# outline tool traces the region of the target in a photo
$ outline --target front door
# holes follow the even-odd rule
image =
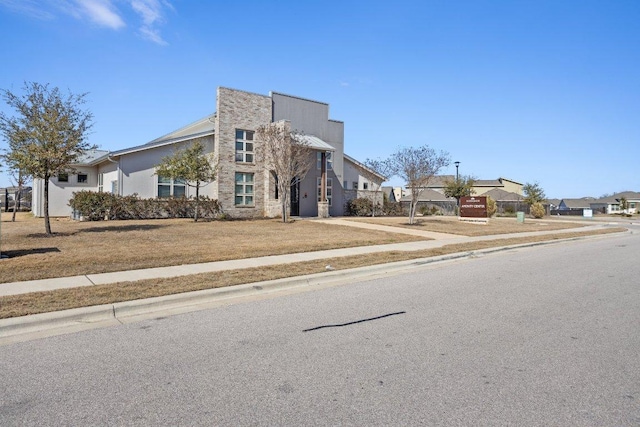
[[[297,179],[296,182],[291,186],[290,197],[291,202],[290,203],[291,206],[290,213],[291,216],[300,216],[300,199],[299,195],[300,191],[300,183]]]

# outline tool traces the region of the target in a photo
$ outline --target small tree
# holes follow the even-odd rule
[[[546,199],[544,191],[537,182],[532,184],[527,182],[523,187],[523,191],[525,196],[523,201],[530,206],[536,203],[543,203]]]
[[[459,208],[459,202],[461,197],[465,197],[473,195],[475,192],[473,188],[476,182],[476,178],[471,176],[462,176],[455,179],[449,179],[444,182],[444,195],[447,197],[452,197],[456,198],[457,205]]]
[[[487,206],[487,217],[490,218],[494,216],[496,214],[497,210],[497,205],[495,200],[489,196],[488,195],[486,200]]]
[[[182,180],[188,186],[195,188],[196,192],[195,201],[194,222],[198,222],[199,212],[200,189],[203,185],[207,185],[216,179],[217,171],[217,166],[213,161],[213,155],[204,153],[205,147],[201,140],[197,140],[183,149],[177,151],[172,155],[164,157],[156,167],[156,174],[161,177],[168,178],[175,180]]]
[[[426,188],[435,175],[444,167],[448,166],[450,162],[450,158],[449,154],[443,151],[438,152],[426,145],[418,148],[410,147],[401,148],[388,160],[393,174],[405,180],[406,186],[411,192],[411,199],[409,213],[409,223],[413,224],[417,205],[420,195]]]
[[[63,97],[59,89],[36,83],[25,83],[25,95],[19,96],[8,90],[1,90],[4,99],[8,105],[17,111],[18,117],[10,117],[0,112],[0,131],[10,146],[4,159],[11,158],[12,167],[27,175],[43,180],[45,230],[48,235],[52,235],[49,216],[49,182],[51,177],[63,173],[75,172],[72,166],[86,151],[96,148],[87,142],[86,138],[92,125],[92,113],[81,108],[86,102],[86,93],[75,95],[71,93]]]
[[[314,164],[313,149],[302,139],[300,134],[292,131],[288,122],[281,121],[261,126],[256,130],[257,142],[256,150],[258,155],[262,158],[266,169],[274,174],[281,206],[283,222],[288,222],[288,215],[290,203],[291,186],[301,182]]]
[[[361,173],[373,186],[373,191],[374,197],[372,201],[372,217],[375,217],[375,212],[378,198],[378,194],[381,190],[382,183],[386,181],[393,173],[392,166],[388,160],[372,159],[366,159],[363,163],[366,168],[363,168]],[[379,184],[375,182],[379,180]]]
[[[620,209],[622,212],[623,213],[627,213],[627,211],[629,208],[629,203],[625,197],[621,197],[619,200]]]

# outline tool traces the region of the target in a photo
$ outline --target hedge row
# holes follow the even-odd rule
[[[81,191],[73,193],[73,198],[69,200],[69,206],[80,214],[84,220],[94,221],[103,220],[150,219],[173,218],[193,218],[195,211],[195,199],[179,198],[157,199],[141,199],[137,194],[122,196],[101,192]],[[198,217],[204,219],[219,219],[223,214],[218,200],[210,199],[205,196],[200,196],[198,207]]]

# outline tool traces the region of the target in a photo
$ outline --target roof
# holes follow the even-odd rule
[[[322,151],[336,151],[336,149],[332,146],[321,139],[315,136],[311,135],[297,135],[300,139],[314,149]]]
[[[502,187],[505,185],[498,179],[494,179],[496,180],[475,180],[473,186],[476,187]]]
[[[94,150],[88,150],[81,155],[78,160],[75,164],[79,166],[90,166],[94,165],[98,163],[107,157],[110,151],[93,149]]]
[[[214,133],[214,126],[215,112],[179,129],[162,136],[144,144],[119,150],[114,151],[109,154],[111,156],[119,156],[150,149],[173,144],[192,139],[213,135]]]
[[[591,198],[583,198],[579,199],[562,199],[560,203],[565,205],[564,206],[571,209],[585,209],[583,208],[589,209],[590,207],[590,203],[592,203],[595,201]]]
[[[516,193],[503,190],[501,189],[495,188],[479,195],[480,196],[487,196],[491,197],[494,201],[522,201],[522,196]]]
[[[417,201],[422,202],[428,202],[455,201],[456,199],[452,197],[448,198],[443,194],[437,191],[428,188],[421,191]],[[401,198],[400,201],[403,202],[408,202],[412,200],[410,195]]]
[[[372,174],[377,176],[382,179],[382,182],[386,181],[389,178],[382,175],[360,162],[348,155],[343,153],[344,159],[361,168],[366,170]]]
[[[515,184],[522,185],[523,185],[522,183],[506,178],[503,177],[499,177],[498,179],[500,182],[504,181],[508,181]]]
[[[628,200],[640,200],[640,193],[631,191],[626,191],[618,193],[611,196],[598,199],[593,203],[598,203],[615,204],[619,203],[619,200],[623,197]]]

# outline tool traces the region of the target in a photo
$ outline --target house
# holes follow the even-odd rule
[[[499,189],[504,191],[518,194],[522,196],[523,194],[523,184],[517,182],[509,179],[501,177],[497,179],[485,180],[475,180],[473,188],[473,195],[483,195],[488,192],[495,189]],[[447,182],[451,181],[455,181],[455,175],[436,175],[431,181],[426,187],[426,188],[434,190],[444,194],[444,190]]]
[[[581,211],[585,209],[591,209],[591,203],[596,199],[589,197],[574,199],[562,199],[558,205],[558,209],[556,210],[563,211]]]
[[[418,198],[417,205],[418,211],[425,208],[430,209],[436,208],[437,211],[445,215],[456,215],[457,200],[453,197],[447,197],[441,192],[428,188],[421,191]],[[399,199],[400,203],[407,209],[412,201],[411,193]]]
[[[590,207],[595,212],[610,214],[628,213],[632,214],[640,212],[640,193],[631,191],[625,191],[607,197],[601,198],[590,203]],[[622,210],[620,204],[620,200],[624,198],[627,202],[628,206],[626,210]]]
[[[201,141],[219,167],[216,181],[201,188],[200,194],[218,200],[224,213],[237,218],[273,217],[280,215],[281,209],[276,188],[276,177],[266,169],[257,152],[256,128],[266,124],[283,121],[292,129],[298,132],[313,151],[313,166],[302,181],[292,187],[290,213],[294,216],[338,216],[343,214],[345,203],[354,193],[345,191],[357,183],[356,193],[379,187],[384,178],[379,176],[368,177],[366,167],[344,153],[344,123],[329,118],[329,104],[275,92],[263,95],[219,86],[216,99],[216,111],[197,121],[144,144],[109,152],[99,150],[88,152],[75,167],[77,174],[64,174],[51,178],[49,189],[49,212],[51,216],[68,216],[72,214],[68,202],[73,192],[83,190],[111,192],[122,196],[136,194],[142,198],[186,197],[195,196],[195,190],[180,181],[161,178],[155,174],[155,166],[165,157],[195,141]],[[33,213],[37,216],[43,216],[43,180],[34,180]]]

